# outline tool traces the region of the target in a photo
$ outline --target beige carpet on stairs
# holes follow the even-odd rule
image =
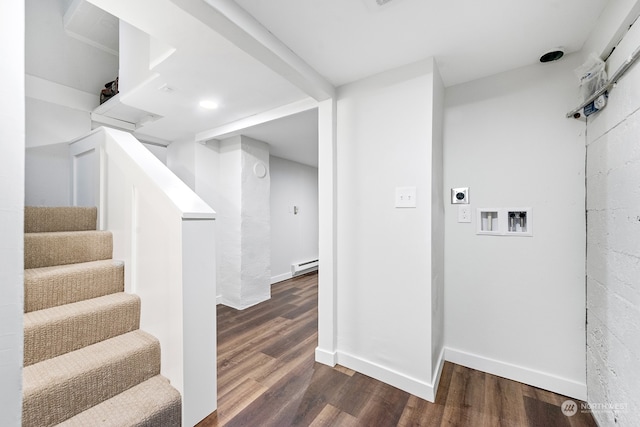
[[[139,329],[141,302],[137,296],[124,293],[124,266],[122,262],[112,260],[112,236],[110,232],[96,231],[97,210],[93,208],[61,208],[25,207],[25,334],[23,384],[23,427],[41,427],[61,424],[67,426],[146,426],[172,427],[181,425],[181,396],[160,373],[160,346],[157,339]]]
[[[25,234],[25,269],[70,264],[109,259],[112,257],[112,234],[107,231],[79,231],[75,232],[61,232],[29,233]]]
[[[110,338],[138,329],[140,318],[140,300],[137,296],[121,292],[87,300],[27,313],[24,318],[24,365],[26,366],[67,353]]]
[[[29,312],[62,305],[124,291],[124,262],[109,259],[104,260],[58,266],[25,269],[25,282],[24,311]]]

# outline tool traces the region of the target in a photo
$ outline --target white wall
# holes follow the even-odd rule
[[[589,118],[587,134],[587,291],[588,320],[587,331],[587,359],[588,401],[596,410],[592,412],[601,426],[610,425],[632,426],[638,423],[640,387],[640,256],[640,146],[640,69],[637,64],[629,70],[610,94],[607,108]],[[612,74],[619,66],[640,44],[640,25],[636,22],[608,61],[608,70]],[[598,405],[607,405],[603,411]]]
[[[580,63],[580,57],[570,55],[556,63],[538,64],[448,88],[446,92],[444,146],[445,191],[455,187],[469,187],[473,223],[457,223],[457,207],[447,203],[445,227],[445,331],[448,360],[474,368],[578,398],[585,398],[585,306],[584,125],[578,121],[565,118],[566,112],[575,107],[578,83],[573,71]],[[476,208],[531,207],[534,221],[533,237],[478,236],[475,232]]]
[[[432,163],[434,63],[429,60],[379,75],[339,88],[337,105],[338,213],[337,218],[338,230],[337,343],[339,363],[427,399],[433,399],[432,366],[432,241],[430,232],[432,223]],[[415,185],[417,192],[417,208],[395,208],[395,188]]]
[[[68,142],[91,131],[90,112],[76,109],[54,103],[28,97],[26,99],[26,130],[27,128],[26,143],[27,147],[34,147]]]
[[[195,190],[195,153],[197,144],[192,141],[175,141],[167,146],[166,161],[167,166],[184,182],[192,189]]]
[[[25,19],[26,50],[24,56],[26,77],[26,203],[30,205],[69,205],[69,175],[68,148],[62,145],[91,131],[90,111],[98,105],[99,92],[105,83],[116,78],[118,71],[118,58],[72,37],[65,32],[62,18],[66,7],[65,0],[28,0],[26,4]]]
[[[62,18],[65,11],[65,2],[61,0],[27,0],[26,5],[26,50],[27,54],[25,59],[26,73],[35,76],[89,93],[99,94],[105,83],[114,80],[118,72],[118,60],[116,56],[82,42],[68,35],[65,31]]]
[[[0,87],[0,142],[0,180],[3,184],[0,190],[0,223],[2,227],[0,245],[0,322],[0,399],[1,404],[0,417],[0,425],[11,427],[21,426],[22,400],[23,328],[23,313],[24,213],[24,152],[25,148],[24,83],[24,1],[0,2],[0,39],[11,42],[0,43],[0,73],[3,83]]]
[[[318,258],[318,169],[313,167],[277,157],[271,155],[270,160],[271,185],[270,200],[271,232],[271,284],[291,278],[291,264],[310,260]],[[298,206],[298,213],[294,214],[294,206]]]
[[[71,205],[70,182],[71,165],[68,142],[50,145],[27,148],[25,158],[25,205],[30,206],[67,206]]]
[[[146,148],[157,158],[164,164],[166,165],[167,163],[167,147],[160,145],[148,143],[141,141],[144,147]]]

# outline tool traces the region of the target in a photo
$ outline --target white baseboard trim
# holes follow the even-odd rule
[[[443,347],[438,358],[434,371],[432,374],[433,381],[434,399],[435,400],[439,386],[441,375],[445,361],[445,348]]]
[[[361,373],[393,386],[430,402],[435,402],[435,390],[434,385],[395,371],[378,364],[355,356],[350,354],[338,351],[337,354],[337,363],[343,366]]]
[[[271,285],[290,279],[293,277],[291,273],[289,272],[287,273],[285,273],[271,277]]]
[[[559,394],[582,400],[587,400],[587,391],[586,384],[540,371],[489,358],[447,347],[445,349],[445,360],[474,369],[523,383],[554,392]]]
[[[217,304],[222,304],[237,310],[243,310],[253,306],[269,300],[271,298],[270,296],[264,297],[256,301],[251,301],[253,302],[243,304],[239,304],[231,301],[227,299],[222,296],[218,296],[216,299]]]
[[[333,367],[337,364],[337,353],[328,351],[317,347],[315,350],[315,361],[319,363]]]

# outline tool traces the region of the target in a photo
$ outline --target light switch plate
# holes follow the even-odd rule
[[[416,208],[416,187],[397,187],[396,189],[395,208]]]

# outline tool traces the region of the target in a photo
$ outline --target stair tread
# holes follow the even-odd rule
[[[108,231],[76,231],[24,233],[24,241],[25,269],[86,262],[90,261],[103,260],[112,258],[112,233]]]
[[[50,358],[138,329],[140,316],[140,298],[134,295],[121,292],[91,299],[26,313],[24,317],[24,362],[25,366]]]
[[[24,274],[25,292],[24,311],[28,312],[39,310],[119,292],[124,291],[124,262],[116,260],[109,259],[87,262],[25,269]]]
[[[23,426],[48,426],[61,422],[160,373],[160,349],[158,339],[140,330],[136,330],[23,368]]]
[[[172,427],[181,425],[181,397],[177,390],[171,386],[167,379],[159,375],[147,380],[61,423],[58,427],[80,427],[89,426],[116,427],[125,426],[148,427]]]

